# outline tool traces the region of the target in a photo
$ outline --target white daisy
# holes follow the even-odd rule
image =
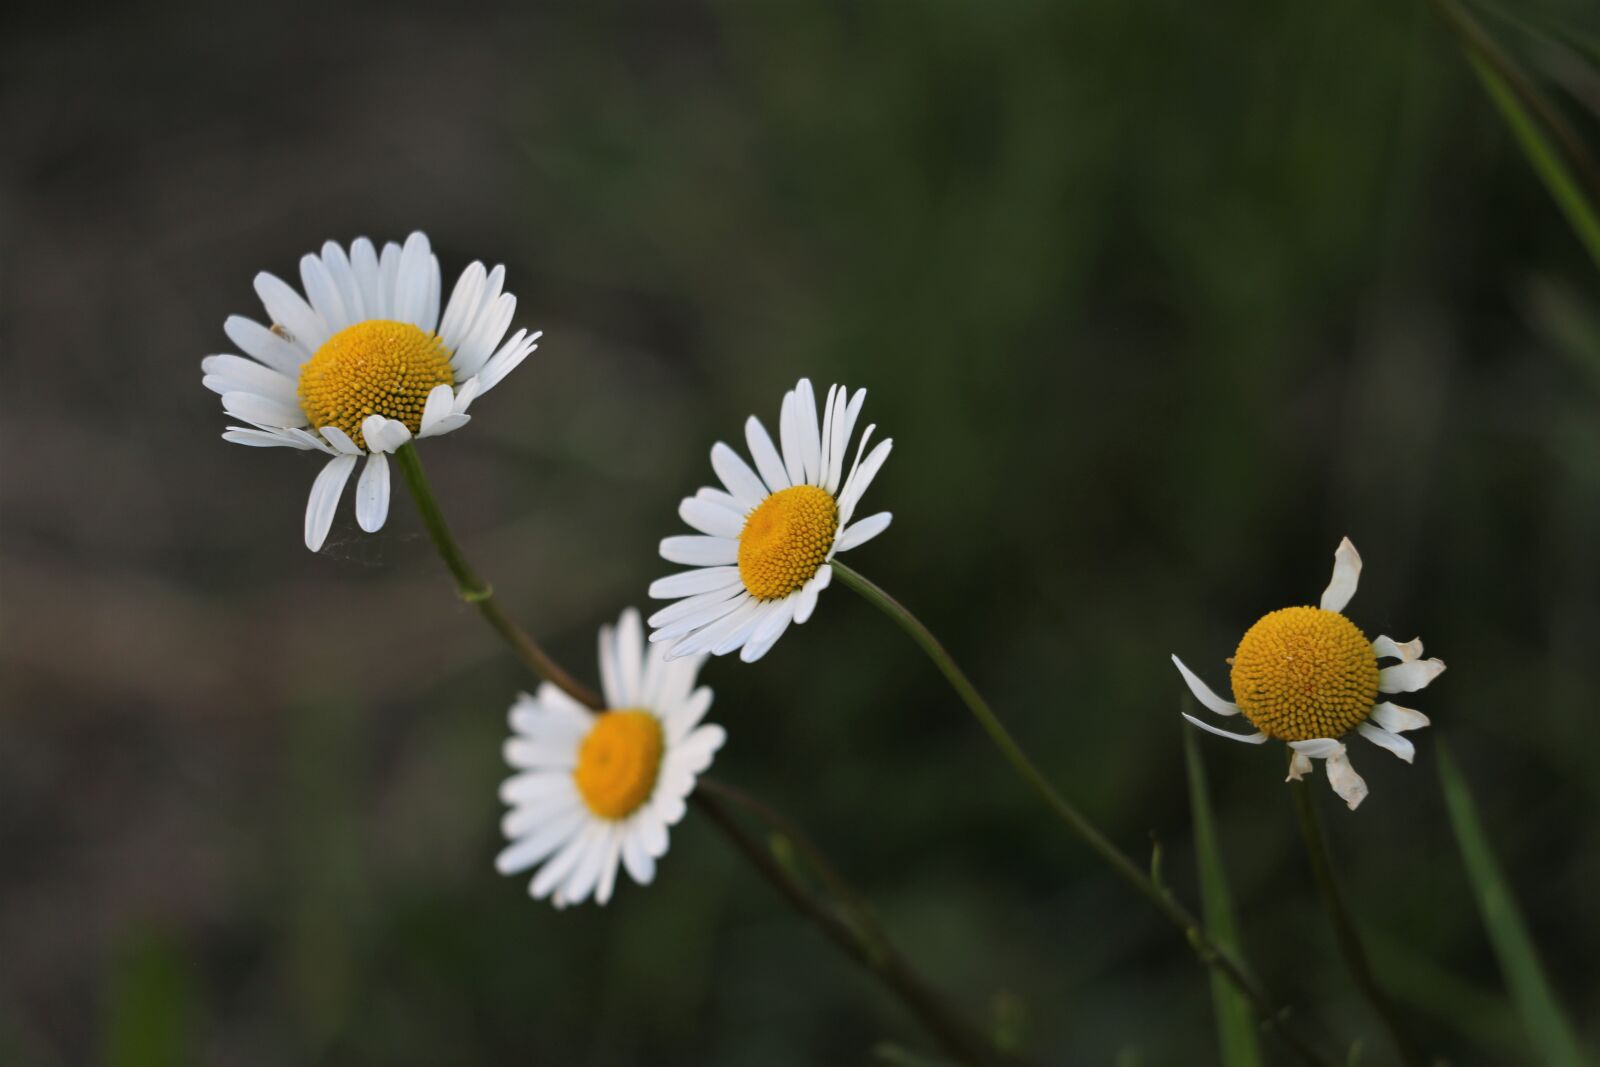
[[[239,315],[226,319],[224,332],[251,359],[232,354],[211,355],[202,360],[203,385],[221,395],[225,411],[250,426],[230,426],[223,439],[245,445],[319,451],[332,457],[313,483],[305,519],[305,543],[313,552],[321,548],[346,483],[360,456],[368,456],[356,490],[356,518],[363,531],[377,531],[386,520],[390,493],[387,455],[413,438],[446,434],[468,423],[472,400],[493,388],[533,350],[541,333],[520,330],[501,343],[516,308],[515,296],[502,292],[505,269],[474,262],[462,274],[440,319],[440,269],[424,234],[417,232],[401,246],[390,241],[379,254],[370,240],[358,237],[348,251],[332,240],[300,260],[305,297],[271,273],[258,273],[254,284],[271,324],[267,327]]]
[[[1246,736],[1221,729],[1186,714],[1184,718],[1210,733],[1257,745],[1271,738],[1287,742],[1292,751],[1289,780],[1298,780],[1313,769],[1312,759],[1325,759],[1330,785],[1353,811],[1366,796],[1368,787],[1351,766],[1342,737],[1352,729],[1409,763],[1415,748],[1401,733],[1430,725],[1423,713],[1377,699],[1379,694],[1406,693],[1424,688],[1446,668],[1440,659],[1424,659],[1421,638],[1403,644],[1381,635],[1371,642],[1342,612],[1356,591],[1362,561],[1347,537],[1337,548],[1332,576],[1318,607],[1289,607],[1269,613],[1247,630],[1230,662],[1233,703],[1218,696],[1174,655],[1172,659],[1199,703],[1220,716],[1244,715],[1258,730]],[[1398,661],[1386,667],[1379,663],[1384,658]]]
[[[830,386],[819,426],[812,384],[803,378],[783,399],[779,422],[781,454],[760,421],[752,415],[744,426],[755,469],[721,441],[711,451],[711,465],[725,488],[703,488],[680,504],[679,516],[702,534],[668,537],[659,546],[664,559],[696,568],[653,582],[650,596],[678,601],[651,616],[651,642],[670,642],[670,655],[725,654],[742,648],[741,659],[752,663],[766,653],[792,623],[805,623],[832,577],[831,559],[874,538],[890,524],[891,514],[884,511],[851,523],[857,504],[893,447],[886,438],[862,459],[874,425],[863,433],[847,478],[843,466],[866,393]]]
[[[725,740],[723,727],[699,724],[713,701],[710,688],[694,686],[703,657],[668,662],[661,652],[645,645],[639,613],[631,608],[622,613],[617,628],[601,627],[598,649],[606,711],[593,712],[550,683],[542,684],[535,696],[521,694],[510,711],[511,738],[505,743],[504,756],[515,773],[503,783],[499,795],[511,808],[501,823],[509,843],[495,861],[501,874],[512,874],[543,863],[529,885],[534,898],[549,897],[559,907],[593,898],[602,905],[612,896],[619,860],[639,885],[651,883],[657,861],[668,849],[668,828],[684,817],[687,798]]]

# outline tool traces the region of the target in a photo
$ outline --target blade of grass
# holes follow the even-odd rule
[[[1530,936],[1483,831],[1474,800],[1448,747],[1441,742],[1436,744],[1440,780],[1450,819],[1486,930],[1524,1027],[1540,1052],[1540,1061],[1555,1067],[1585,1067],[1589,1062],[1547,979]]]
[[[1579,240],[1600,268],[1600,218],[1593,198],[1600,198],[1600,171],[1587,147],[1557,110],[1457,0],[1432,0],[1433,6],[1457,36],[1468,59],[1527,159],[1558,205]]]
[[[1199,878],[1203,918],[1215,941],[1241,959],[1237,923],[1218,842],[1204,765],[1193,730],[1183,729],[1183,736]],[[1215,972],[1210,977],[1222,1064],[1226,1067],[1260,1067],[1262,1060],[1256,1032],[1256,1024],[1248,1004],[1233,986]]]

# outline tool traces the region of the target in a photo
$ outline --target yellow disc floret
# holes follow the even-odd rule
[[[655,715],[642,709],[609,710],[600,714],[581,744],[573,776],[582,799],[593,814],[607,820],[623,820],[648,800],[654,788],[662,760],[664,740],[660,722]]]
[[[780,599],[801,588],[825,561],[838,526],[838,506],[833,496],[817,486],[799,485],[771,494],[748,516],[739,537],[738,564],[743,585],[752,596],[762,600]]]
[[[1235,701],[1246,717],[1259,729],[1275,739],[1290,741],[1339,737],[1366,719],[1372,711],[1378,688],[1378,663],[1370,644],[1358,628],[1340,613],[1309,607],[1290,607],[1267,614],[1246,632],[1234,656],[1231,678]]]
[[[450,355],[440,339],[411,324],[384,320],[367,320],[348,327],[331,336],[301,368],[298,395],[304,414],[316,430],[331,425],[346,433],[358,446],[366,447],[360,424],[374,413],[404,423],[414,435],[420,431],[423,408],[430,390],[441,384],[454,384]]]

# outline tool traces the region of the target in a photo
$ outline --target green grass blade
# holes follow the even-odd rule
[[[1485,836],[1474,803],[1454,758],[1443,743],[1435,744],[1442,789],[1460,851],[1494,951],[1524,1027],[1540,1054],[1540,1061],[1553,1067],[1586,1067],[1589,1063],[1545,976],[1535,948]]]
[[[1194,731],[1186,728],[1183,735],[1204,921],[1214,940],[1237,957],[1241,956],[1236,920],[1219,847],[1204,767]],[[1255,1021],[1246,1000],[1220,975],[1213,971],[1210,978],[1223,1067],[1259,1067],[1262,1062]]]

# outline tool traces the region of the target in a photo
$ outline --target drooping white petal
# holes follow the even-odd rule
[[[473,416],[458,413],[447,415],[437,420],[427,434],[419,434],[419,436],[440,437],[453,432],[468,424]]]
[[[1267,734],[1260,732],[1249,735],[1241,735],[1209,724],[1187,713],[1179,713],[1190,723],[1206,731],[1231,740],[1252,744],[1261,744],[1267,740]]]
[[[1347,537],[1342,539],[1335,553],[1335,561],[1331,579],[1322,596],[1320,606],[1324,611],[1342,612],[1356,591],[1361,567],[1361,559],[1351,541]]]
[[[314,552],[320,550],[330,529],[335,512],[344,487],[357,459],[355,455],[341,455],[333,458],[326,464],[315,480],[310,493],[305,519],[305,541],[307,548]]]
[[[1216,694],[1174,654],[1170,657],[1196,699],[1204,706],[1215,713],[1224,716],[1238,715],[1241,711],[1236,704],[1225,700]]]
[[[605,858],[602,863],[599,878],[596,885],[594,897],[596,904],[602,906],[606,904],[613,894],[625,832],[623,826],[613,826],[607,846]]]
[[[740,659],[746,663],[754,663],[762,657],[772,648],[794,619],[797,602],[797,597],[788,597],[776,603],[756,627],[741,650]]]
[[[329,425],[321,428],[320,432],[323,436],[333,447],[336,452],[347,455],[362,455],[362,450],[343,430],[336,426]]]
[[[1424,713],[1383,701],[1375,706],[1370,717],[1373,722],[1391,732],[1402,732],[1424,728],[1430,725],[1430,719]]]
[[[254,447],[288,447],[300,450],[309,450],[314,447],[303,440],[278,431],[245,428],[241,427],[230,427],[220,436],[228,442]]]
[[[711,450],[711,461],[714,471],[732,496],[745,508],[752,509],[760,505],[768,494],[765,485],[745,461],[727,444],[718,441]]]
[[[746,440],[758,472],[771,492],[777,492],[790,487],[791,483],[781,457],[770,436],[758,418],[751,416],[746,421]]]
[[[660,555],[669,562],[687,565],[714,566],[737,564],[738,543],[728,538],[694,535],[678,535],[665,538],[660,542]]]
[[[390,483],[388,459],[382,451],[370,453],[357,485],[356,496],[356,510],[357,522],[361,529],[369,533],[378,531],[385,523],[389,507],[390,495]]]
[[[865,543],[875,537],[889,526],[892,519],[891,512],[881,512],[855,522],[845,528],[835,544],[833,551],[837,553],[851,550]]]
[[[1398,734],[1368,722],[1363,722],[1356,727],[1360,733],[1370,741],[1392,752],[1398,757],[1409,763],[1414,762],[1415,748],[1411,741]]]
[[[1344,751],[1344,746],[1338,740],[1329,738],[1317,738],[1305,740],[1288,742],[1290,748],[1311,758],[1325,759]]]
[[[640,826],[631,822],[624,834],[622,849],[622,861],[629,875],[638,885],[648,885],[652,882],[655,871],[655,862],[645,847],[645,837]]]
[[[1289,768],[1285,781],[1297,781],[1302,779],[1313,771],[1313,763],[1310,757],[1298,751],[1292,751]]]
[[[604,825],[593,821],[585,821],[574,835],[537,873],[530,886],[530,894],[536,898],[543,898],[565,881],[576,866],[586,856],[591,845],[597,844]]]
[[[1379,670],[1379,691],[1385,693],[1411,692],[1424,688],[1446,669],[1443,661],[1436,658],[1399,663]]]
[[[1368,794],[1368,788],[1365,782],[1352,766],[1346,753],[1341,746],[1341,752],[1326,758],[1326,771],[1331,786],[1351,810],[1355,810]]]
[[[799,625],[805,623],[814,612],[820,590],[825,583],[821,582],[818,576],[807,581],[795,595],[794,624]],[[826,569],[831,575],[831,568]]]
[[[1397,642],[1385,635],[1381,635],[1372,642],[1373,653],[1379,658],[1395,658],[1407,662],[1418,659],[1423,654],[1423,644],[1420,637],[1404,643]]]

